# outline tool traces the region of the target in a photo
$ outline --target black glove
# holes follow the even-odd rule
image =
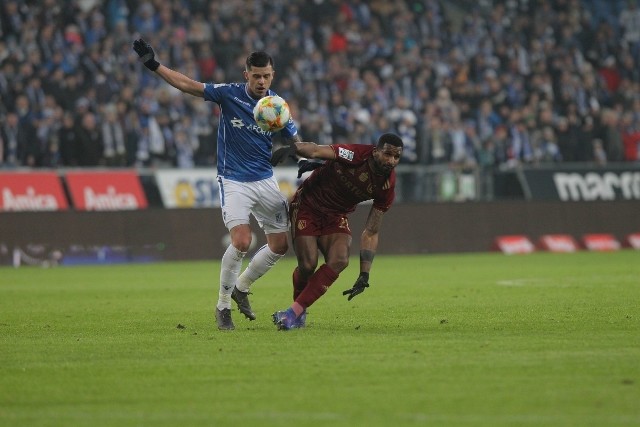
[[[306,159],[300,159],[298,162],[298,171],[297,178],[301,178],[302,174],[306,172],[312,171],[319,167],[323,165],[323,163],[322,162],[318,162],[310,161]]]
[[[156,71],[160,64],[159,62],[155,60],[155,54],[151,46],[144,39],[140,38],[140,39],[133,41],[133,48],[140,58],[140,59],[147,68],[152,71]]]
[[[295,143],[288,146],[282,147],[273,152],[271,158],[271,162],[270,160],[272,166],[276,166],[283,161],[289,156],[295,159],[295,150],[296,152]]]
[[[369,279],[369,273],[365,272],[361,272],[353,287],[350,289],[343,291],[343,295],[349,295],[348,300],[349,301],[356,296],[364,291],[369,285],[368,281]]]

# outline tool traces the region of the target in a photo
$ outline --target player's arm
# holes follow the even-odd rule
[[[169,84],[183,92],[196,96],[204,97],[204,84],[194,80],[177,71],[171,69],[159,63],[155,58],[155,54],[149,43],[148,43],[141,38],[133,42],[133,50],[139,55],[140,59],[146,67],[160,76]]]
[[[331,160],[335,159],[335,154],[331,146],[325,145],[319,145],[315,143],[311,142],[299,142],[295,144],[295,154],[301,157],[310,159],[325,160]]]
[[[378,246],[379,232],[381,225],[384,212],[372,207],[366,222],[364,230],[361,236],[360,249],[360,274],[353,287],[343,292],[343,295],[348,295],[348,301],[363,292],[369,285],[369,275],[374,257]]]
[[[330,160],[335,159],[335,154],[332,148],[327,145],[321,145],[311,142],[306,142],[299,141],[295,142],[290,142],[288,146],[282,147],[273,152],[271,159],[271,164],[275,166],[280,163],[288,157],[299,157],[307,159]]]
[[[370,211],[361,236],[360,249],[360,273],[369,273],[371,269],[372,263],[378,246],[379,236],[379,232],[384,214],[384,212],[374,207],[372,207]]]
[[[185,93],[200,97],[204,97],[204,84],[194,80],[177,71],[171,69],[165,66],[160,64],[159,68],[155,72],[169,84]]]

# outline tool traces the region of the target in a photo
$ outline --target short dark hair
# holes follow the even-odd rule
[[[385,133],[380,136],[376,145],[376,147],[380,149],[386,144],[388,144],[397,147],[403,148],[403,142],[401,138],[395,134],[391,133]]]
[[[264,51],[255,51],[250,53],[246,60],[246,69],[248,70],[255,66],[256,67],[265,67],[269,65],[274,66],[274,62],[272,57]]]

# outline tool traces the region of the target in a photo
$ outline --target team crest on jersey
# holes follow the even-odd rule
[[[368,173],[364,172],[360,174],[359,179],[362,182],[364,182],[368,180]]]
[[[298,223],[297,227],[300,231],[301,230],[305,229],[307,224],[306,225],[306,220],[299,220]]]
[[[352,161],[355,153],[353,151],[345,149],[346,148],[339,147],[338,153],[338,157],[343,158],[349,161]]]

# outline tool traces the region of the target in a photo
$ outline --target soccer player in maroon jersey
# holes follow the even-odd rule
[[[369,274],[378,244],[379,232],[383,215],[392,205],[395,195],[395,169],[402,155],[403,141],[395,134],[388,133],[382,135],[375,146],[352,144],[319,145],[309,142],[297,142],[288,147],[284,147],[273,153],[272,164],[277,164],[295,151],[295,155],[310,159],[326,160],[299,187],[290,204],[289,213],[292,238],[298,264],[293,273],[294,302],[288,309],[274,313],[272,319],[280,331],[304,327],[306,319],[306,309],[319,299],[337,279],[339,275],[348,265],[352,238],[348,218],[359,203],[368,200],[374,200],[360,241],[360,274],[353,287],[343,292],[350,300],[369,287]],[[323,254],[325,262],[317,269],[319,252]]]

